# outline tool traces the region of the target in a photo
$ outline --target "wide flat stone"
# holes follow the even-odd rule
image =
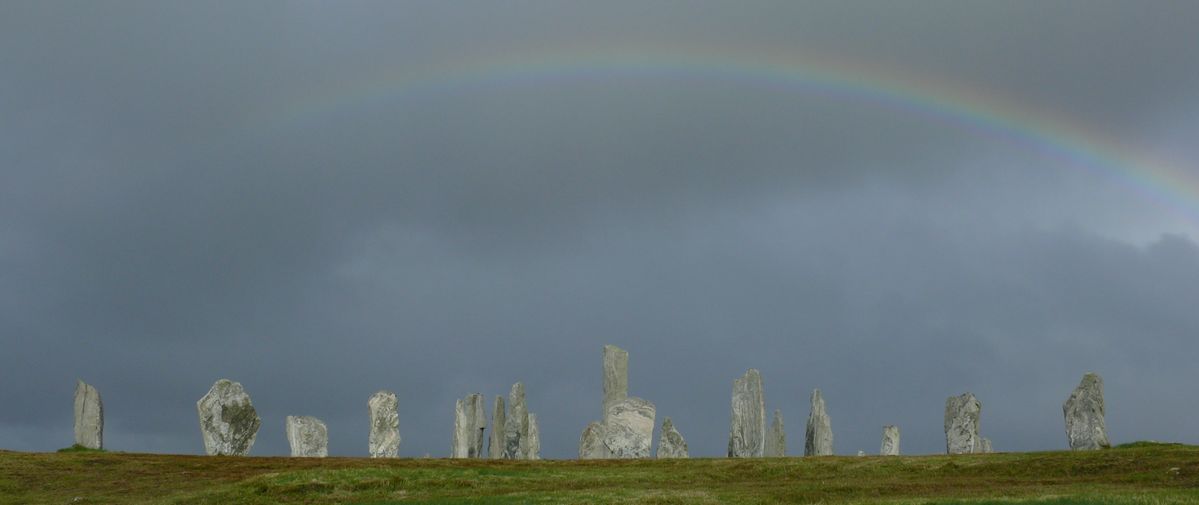
[[[261,423],[249,396],[240,383],[220,378],[197,403],[197,408],[205,450],[208,455],[217,455],[240,456],[247,455],[255,442],[256,435]]]

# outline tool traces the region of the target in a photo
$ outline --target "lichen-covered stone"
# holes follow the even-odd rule
[[[1063,411],[1069,448],[1073,450],[1095,450],[1111,447],[1106,430],[1103,382],[1101,377],[1093,372],[1085,374],[1077,387],[1063,405]]]
[[[882,440],[880,451],[880,455],[887,456],[896,456],[900,455],[900,432],[897,426],[889,425],[884,427],[883,431]]]
[[[503,395],[497,395],[494,402],[493,414],[491,422],[492,429],[489,435],[488,451],[490,459],[503,459],[505,450],[505,441],[506,407]]]
[[[75,444],[89,449],[103,449],[103,407],[99,392],[92,386],[78,379],[74,395],[74,430]]]
[[[524,385],[518,381],[511,388],[508,400],[509,411],[505,420],[504,436],[505,440],[504,459],[525,459],[524,451],[527,447],[528,425],[528,413],[526,403]]]
[[[605,417],[611,405],[628,397],[628,352],[613,345],[604,345],[603,350],[603,402],[602,406]]]
[[[810,397],[811,409],[807,423],[805,437],[805,456],[824,456],[833,455],[833,434],[831,428],[831,421],[826,411],[825,403],[819,389],[815,389]]]
[[[368,401],[368,405],[370,417],[370,430],[368,436],[368,446],[370,457],[375,458],[394,458],[398,456],[398,451],[401,441],[398,418],[398,400],[396,394],[389,391],[381,390],[372,395]]]
[[[254,443],[261,421],[257,414],[249,396],[244,390],[241,384],[225,379],[219,379],[197,403],[197,408],[205,450],[208,455],[219,455],[240,456],[248,454]]]
[[[291,451],[291,457],[328,457],[328,434],[326,424],[315,417],[307,416],[286,416],[286,432]]]
[[[604,438],[604,424],[598,421],[593,421],[586,426],[581,435],[579,446],[579,459],[585,460],[590,459],[605,459],[609,457],[606,447],[603,442]]]
[[[483,456],[486,424],[485,401],[481,394],[475,393],[456,401],[454,429],[451,456],[453,458],[479,458]]]
[[[966,454],[982,452],[983,446],[982,439],[979,433],[980,423],[981,403],[972,393],[965,393],[958,396],[947,398],[944,419],[944,428],[946,436],[948,454]]]
[[[774,412],[773,419],[765,441],[764,454],[765,457],[786,457],[786,438],[784,426],[784,421],[780,410],[776,409]]]
[[[652,438],[654,428],[655,408],[651,402],[640,398],[629,397],[611,405],[607,411],[603,442],[610,458],[623,459],[647,458],[651,456]]]
[[[765,414],[764,391],[761,376],[757,369],[749,369],[744,375],[734,381],[731,405],[731,423],[727,457],[734,458],[743,458],[762,457],[765,449]]]
[[[668,416],[664,421],[655,458],[664,459],[689,458],[688,446],[684,438],[674,425],[671,419]]]

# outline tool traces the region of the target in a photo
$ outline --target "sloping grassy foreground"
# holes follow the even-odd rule
[[[378,460],[352,458],[305,459],[295,458],[240,458],[80,452],[51,454],[0,452],[0,503],[27,504],[105,503],[254,504],[299,503],[428,504],[607,503],[684,504],[834,503],[989,504],[1035,503],[1051,505],[1096,504],[1199,504],[1199,446],[1142,445],[1088,453],[1052,452],[956,456],[795,458],[742,460],[714,459],[619,461],[499,461],[420,459]]]

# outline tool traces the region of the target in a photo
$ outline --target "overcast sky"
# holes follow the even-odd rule
[[[601,416],[601,346],[610,342],[630,351],[630,393],[653,401],[687,439],[693,456],[725,455],[732,381],[750,367],[762,370],[768,409],[784,413],[790,454],[801,454],[810,391],[823,389],[839,455],[878,451],[883,424],[900,426],[904,453],[942,453],[944,399],[969,390],[982,400],[982,431],[999,451],[1065,449],[1061,404],[1087,370],[1105,377],[1109,433],[1116,443],[1145,439],[1199,443],[1199,229],[1196,192],[1175,186],[1173,202],[1129,183],[1154,166],[1090,163],[1057,153],[1103,146],[1054,143],[1054,130],[1007,136],[966,119],[857,92],[836,92],[728,70],[734,60],[752,68],[766,53],[843,64],[882,79],[910,76],[1055,118],[1091,139],[1109,139],[1199,178],[1199,52],[1195,52],[1199,1],[1148,1],[506,2],[167,2],[8,0],[0,12],[0,448],[46,452],[72,444],[71,397],[77,377],[97,386],[104,400],[108,449],[202,454],[195,403],[219,377],[242,382],[263,420],[253,455],[286,455],[285,415],[314,415],[328,422],[332,455],[367,455],[367,397],[382,388],[399,394],[403,456],[449,455],[455,399],[476,391],[491,399],[521,380],[540,422],[544,457],[575,457],[582,427]],[[547,66],[572,62],[575,74],[538,77],[496,61]],[[595,55],[650,62],[638,68],[587,68]],[[670,71],[676,53],[713,72]],[[386,82],[424,82],[407,92]]]

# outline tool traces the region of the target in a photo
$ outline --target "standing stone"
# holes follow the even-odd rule
[[[743,376],[734,381],[731,409],[731,424],[728,448],[728,458],[741,458],[762,457],[765,449],[765,420],[764,391],[761,376],[757,369],[749,369]]]
[[[368,437],[369,454],[373,458],[394,458],[398,456],[398,449],[401,442],[398,419],[398,400],[395,393],[381,389],[369,398],[368,405],[370,416],[370,431]]]
[[[882,441],[880,451],[880,455],[885,456],[896,456],[900,455],[900,432],[898,426],[889,425],[884,427]]]
[[[613,345],[604,345],[603,350],[603,415],[608,415],[610,406],[628,397],[628,352]]]
[[[655,458],[662,459],[668,459],[689,458],[688,446],[684,438],[674,425],[671,419],[668,416],[664,421]]]
[[[948,454],[966,454],[982,452],[983,443],[979,433],[981,404],[973,394],[965,393],[959,396],[949,397],[946,402],[944,421],[944,428],[946,436]]]
[[[484,439],[486,425],[485,402],[481,394],[475,393],[457,401],[455,411],[455,417],[451,458],[481,458],[485,450]]]
[[[1073,450],[1093,450],[1109,448],[1111,445],[1106,432],[1105,417],[1105,408],[1102,377],[1094,373],[1087,373],[1063,405],[1063,410],[1069,447]]]
[[[610,406],[605,416],[608,420],[604,427],[604,436],[603,443],[610,457],[618,459],[650,458],[655,415],[655,406],[649,401],[634,397],[628,397]]]
[[[74,393],[74,428],[75,444],[90,449],[103,449],[103,407],[99,393],[94,387],[77,379],[77,386]]]
[[[527,441],[523,441],[528,436],[528,414],[525,397],[525,390],[522,383],[516,382],[511,388],[508,400],[509,411],[505,421],[504,436],[505,442],[504,459],[525,459],[525,455],[521,450],[527,446]]]
[[[786,453],[786,441],[783,418],[779,409],[775,409],[773,418],[770,429],[766,438],[764,452],[764,457],[785,457]]]
[[[579,459],[605,459],[609,457],[604,441],[604,424],[598,421],[593,421],[586,426],[581,435],[579,446]]]
[[[488,451],[490,459],[503,459],[505,450],[505,439],[506,409],[503,395],[497,395],[495,399],[492,419],[491,423],[492,427],[489,437]]]
[[[526,447],[524,451],[525,459],[532,460],[540,460],[540,447],[539,428],[537,422],[537,418],[535,413],[528,413],[528,433],[526,438],[527,442]]]
[[[315,457],[322,458],[328,456],[328,441],[327,428],[324,422],[314,417],[308,416],[286,416],[286,432],[290,447],[292,457]]]
[[[980,453],[989,454],[993,452],[992,448],[991,439],[983,437],[980,440],[980,448],[975,452]]]
[[[257,414],[249,396],[244,390],[241,384],[225,379],[219,379],[197,403],[197,408],[205,450],[208,455],[223,455],[240,456],[248,454],[254,443],[261,421]]]
[[[811,409],[806,428],[805,443],[805,456],[824,456],[833,455],[833,434],[831,428],[831,421],[826,411],[825,403],[819,389],[815,389],[810,397]]]

